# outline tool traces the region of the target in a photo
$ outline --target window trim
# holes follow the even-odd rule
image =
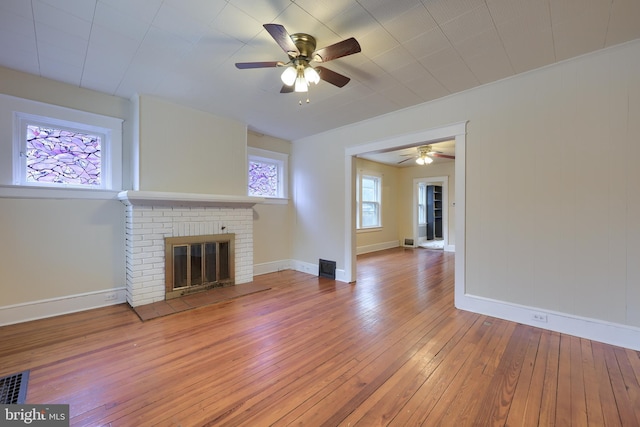
[[[0,161],[0,198],[32,198],[55,199],[97,199],[101,200],[116,199],[118,192],[122,190],[123,180],[123,119],[119,118],[21,98],[8,95],[0,94],[0,110],[2,114],[0,130],[0,148],[8,155]],[[16,145],[16,138],[19,138],[19,132],[16,132],[15,114],[39,118],[39,121],[55,127],[57,123],[67,123],[80,124],[79,131],[90,133],[87,129],[109,129],[111,140],[109,146],[110,154],[108,159],[107,170],[102,171],[102,175],[110,173],[111,183],[103,188],[56,185],[29,185],[16,184],[16,158],[19,154]]]
[[[269,163],[275,163],[278,167],[278,196],[255,196],[258,197],[263,197],[266,204],[272,203],[274,204],[279,203],[283,204],[288,203],[289,198],[288,191],[288,165],[289,155],[287,154],[268,150],[252,147],[247,147],[247,195],[249,191],[248,186],[248,166],[250,161]]]
[[[382,181],[383,177],[381,173],[372,171],[360,170],[357,176],[356,203],[356,230],[359,232],[363,232],[380,230],[383,226],[382,203]],[[378,206],[378,224],[371,226],[362,226],[362,218],[363,214],[362,209],[362,181],[365,177],[377,179],[377,195],[378,201],[376,202]]]
[[[19,112],[14,112],[14,152],[13,156],[14,184],[19,186],[64,189],[107,190],[111,190],[113,181],[112,176],[111,134],[112,130],[107,128],[68,121]],[[93,186],[87,185],[78,185],[59,183],[49,183],[30,182],[26,180],[27,173],[26,156],[23,154],[26,150],[27,127],[31,125],[62,130],[71,131],[75,133],[92,134],[101,138],[100,155],[101,160],[100,169],[100,185]]]

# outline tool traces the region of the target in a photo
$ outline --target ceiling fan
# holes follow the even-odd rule
[[[417,147],[417,155],[411,154],[407,154],[402,156],[412,156],[399,162],[398,161],[398,165],[414,158],[417,164],[422,165],[427,165],[433,162],[433,157],[443,158],[450,159],[455,159],[455,156],[443,154],[443,152],[435,151],[431,145],[426,145]]]
[[[289,57],[289,62],[275,61],[235,63],[238,69],[266,68],[277,67],[286,67],[281,77],[284,84],[280,92],[284,93],[297,92],[307,92],[310,83],[317,84],[321,79],[338,87],[343,87],[350,81],[348,77],[321,66],[312,67],[309,63],[314,62],[322,63],[360,52],[361,48],[357,40],[353,37],[323,48],[316,50],[316,40],[313,36],[303,33],[297,33],[289,35],[284,26],[277,24],[266,24],[262,25]]]

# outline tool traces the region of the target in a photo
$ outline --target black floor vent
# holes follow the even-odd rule
[[[336,276],[336,262],[322,259],[319,259],[319,276],[329,278],[335,280]]]
[[[18,374],[14,374],[1,378],[0,379],[0,404],[21,404],[25,403],[26,397],[27,386],[29,375],[29,371],[24,371]]]

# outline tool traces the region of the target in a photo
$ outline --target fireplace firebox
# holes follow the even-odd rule
[[[235,234],[231,233],[223,234],[182,237],[165,237],[165,266],[166,300],[213,288],[234,285]]]

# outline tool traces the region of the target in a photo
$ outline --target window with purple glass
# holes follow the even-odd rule
[[[15,120],[16,125],[14,182],[18,185],[67,188],[108,189],[111,184],[110,180],[111,174],[107,168],[110,164],[109,159],[110,130],[94,126],[19,113],[17,113]]]
[[[287,167],[288,155],[250,147],[248,149],[248,195],[257,197],[287,199]]]

